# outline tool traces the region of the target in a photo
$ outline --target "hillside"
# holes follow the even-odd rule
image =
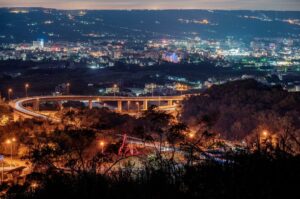
[[[242,139],[247,137],[264,129],[268,130],[273,133],[282,133],[289,125],[289,128],[299,131],[300,125],[300,93],[289,93],[283,90],[279,87],[269,87],[259,83],[254,80],[244,80],[231,82],[218,86],[214,86],[206,91],[200,96],[194,96],[184,102],[182,116],[183,120],[191,126],[194,126],[200,123],[204,117],[209,118],[212,122],[211,131],[229,139]]]

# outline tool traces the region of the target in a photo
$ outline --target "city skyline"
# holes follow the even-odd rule
[[[263,1],[257,0],[215,0],[211,1],[205,0],[190,0],[186,1],[174,0],[165,0],[161,1],[157,0],[146,0],[142,1],[132,0],[90,0],[86,1],[80,0],[36,0],[21,1],[17,0],[4,0],[0,2],[0,7],[40,7],[62,9],[72,10],[73,9],[89,9],[93,10],[110,9],[174,9],[196,9],[237,10],[279,10],[286,11],[290,10],[299,11],[300,9],[300,1],[296,0],[289,0],[285,1],[275,0],[267,0]]]

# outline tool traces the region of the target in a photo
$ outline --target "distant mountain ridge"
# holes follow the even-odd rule
[[[10,43],[17,42],[29,42],[38,38],[55,41],[86,41],[99,39],[116,38],[122,39],[131,38],[150,39],[157,38],[183,38],[192,39],[196,37],[207,39],[224,39],[227,37],[232,37],[236,39],[251,40],[256,37],[263,38],[299,38],[300,32],[300,12],[294,11],[257,11],[235,10],[230,11],[222,10],[64,10],[37,8],[0,8],[0,42]]]

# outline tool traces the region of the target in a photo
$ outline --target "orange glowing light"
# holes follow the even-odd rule
[[[100,145],[102,148],[105,144],[105,142],[104,141],[100,141]]]

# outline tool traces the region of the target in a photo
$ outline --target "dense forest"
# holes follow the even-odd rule
[[[273,134],[283,134],[286,130],[291,131],[299,138],[300,130],[300,93],[290,93],[284,90],[280,87],[270,87],[262,84],[250,79],[231,82],[222,85],[214,86],[204,92],[199,96],[193,96],[186,100],[183,105],[182,119],[190,126],[196,128],[203,119],[204,118],[209,118],[211,123],[211,132],[218,134],[224,138],[234,140],[239,140],[247,138],[263,130],[267,130]]]

